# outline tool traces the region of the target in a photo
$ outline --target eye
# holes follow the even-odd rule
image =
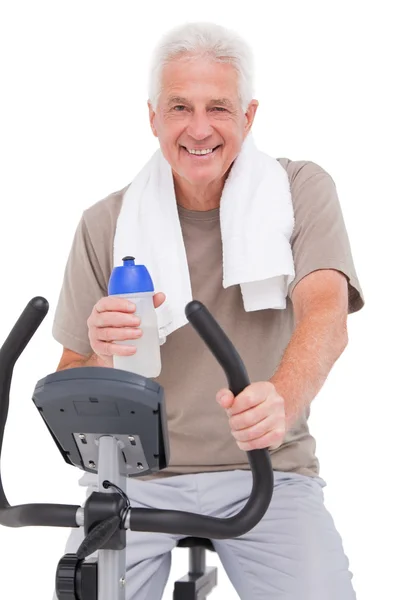
[[[185,106],[181,105],[177,105],[173,107],[173,110],[180,109],[185,109]],[[177,112],[182,112],[179,110],[177,110]]]
[[[226,112],[226,109],[223,107],[214,107],[213,110],[224,112]]]

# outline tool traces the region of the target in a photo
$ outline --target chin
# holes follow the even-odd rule
[[[219,179],[222,178],[222,175],[219,176],[215,175],[202,176],[198,176],[188,173],[189,174],[184,174],[184,178],[192,185],[202,185],[206,186]]]
[[[180,171],[184,177],[189,180],[198,181],[211,181],[218,178],[222,176],[222,172],[221,165],[215,164],[213,165],[195,166],[191,168],[186,165],[182,168],[182,164]]]

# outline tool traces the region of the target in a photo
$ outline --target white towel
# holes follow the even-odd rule
[[[245,140],[226,180],[220,203],[220,220],[223,251],[223,288],[240,284],[245,310],[284,309],[289,285],[295,277],[294,265],[290,240],[294,225],[293,207],[289,181],[286,171],[277,160],[258,150],[250,133]],[[186,324],[185,305],[193,299],[189,272],[176,201],[171,167],[158,149],[126,190],[117,222],[114,243],[114,266],[120,266],[125,255],[134,255],[136,264],[144,264],[150,272],[156,290],[166,293],[166,302],[157,309],[160,343],[164,343],[167,336],[175,330]]]

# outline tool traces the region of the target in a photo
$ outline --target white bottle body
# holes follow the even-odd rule
[[[134,355],[126,356],[113,355],[113,362],[114,368],[125,370],[147,377],[152,378],[157,377],[161,371],[160,341],[159,337],[157,317],[153,301],[154,292],[140,292],[133,294],[118,294],[117,297],[125,298],[131,301],[136,305],[136,309],[135,313],[141,320],[139,327],[143,332],[141,337],[137,339],[114,342],[124,345],[134,345],[137,349]]]

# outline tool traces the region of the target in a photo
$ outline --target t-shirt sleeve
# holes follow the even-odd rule
[[[295,225],[291,240],[295,269],[295,278],[289,286],[288,294],[291,299],[293,291],[298,282],[311,272],[322,269],[333,269],[341,272],[346,276],[348,283],[349,306],[348,313],[354,313],[361,309],[364,304],[363,294],[355,268],[349,239],[344,220],[335,184],[330,175],[317,165],[311,162],[308,166],[308,175],[303,175],[304,180],[293,186],[292,195],[294,209]]]
[[[107,295],[107,287],[101,267],[92,242],[85,218],[85,211],[77,226],[66,265],[62,285],[54,318],[52,332],[54,338],[65,347],[80,354],[87,355],[92,353],[88,335],[87,321],[94,306],[100,298]]]

